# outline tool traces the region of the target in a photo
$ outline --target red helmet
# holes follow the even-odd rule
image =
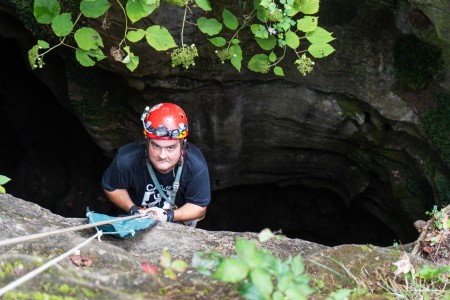
[[[146,107],[141,117],[144,129],[144,134],[148,137],[154,139],[162,139],[166,140],[179,139],[185,139],[188,135],[188,121],[185,112],[177,105],[170,103],[161,103],[154,106],[150,109]]]

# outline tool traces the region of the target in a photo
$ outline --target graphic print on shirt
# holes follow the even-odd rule
[[[163,208],[163,203],[164,201],[157,188],[152,184],[148,184],[146,187],[146,191],[144,194],[142,201],[141,206],[145,208],[149,208],[155,206]],[[161,186],[161,188],[166,194],[167,196],[168,192],[172,190],[172,186]]]

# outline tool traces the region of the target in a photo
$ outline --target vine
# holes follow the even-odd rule
[[[247,66],[252,72],[267,73],[272,70],[275,75],[284,76],[284,71],[279,63],[285,59],[287,50],[295,53],[295,64],[299,72],[305,76],[313,70],[314,63],[313,58],[323,58],[334,52],[334,48],[329,44],[335,39],[330,32],[318,26],[318,16],[313,16],[319,12],[319,0],[253,0],[251,13],[238,17],[230,10],[224,7],[221,13],[221,20],[201,16],[193,23],[187,22],[187,13],[193,13],[194,8],[201,9],[206,13],[212,11],[210,0],[163,0],[172,5],[184,7],[181,35],[181,46],[177,45],[171,33],[164,27],[158,24],[143,28],[136,28],[129,26],[129,21],[133,24],[142,19],[147,17],[160,7],[160,0],[115,0],[123,13],[124,35],[118,45],[111,47],[110,54],[115,60],[124,64],[132,72],[139,66],[139,57],[133,53],[131,45],[145,39],[148,45],[157,51],[171,51],[172,67],[180,66],[187,68],[195,65],[195,58],[199,56],[195,43],[187,46],[184,42],[184,30],[186,25],[195,26],[208,37],[208,41],[218,49],[214,52],[222,63],[228,61],[240,73],[244,56],[240,34],[242,30],[250,30],[255,41],[262,51],[250,57]],[[102,48],[104,47],[102,37],[94,28],[79,25],[81,18],[105,18],[112,5],[108,0],[82,0],[79,7],[80,12],[73,22],[70,12],[62,12],[58,0],[34,0],[34,16],[39,24],[50,25],[53,32],[59,39],[59,43],[52,46],[44,40],[39,40],[28,52],[29,61],[32,68],[41,68],[45,65],[44,60],[45,55],[56,48],[62,46],[74,49],[76,59],[82,66],[89,67],[106,58]],[[66,38],[72,34],[76,45],[66,43]],[[232,36],[228,40],[224,36]]]

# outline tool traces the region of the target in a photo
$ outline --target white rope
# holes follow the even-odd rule
[[[95,227],[102,225],[109,224],[116,222],[123,221],[131,219],[143,217],[143,215],[138,214],[134,215],[125,217],[121,217],[109,220],[101,221],[100,222],[81,225],[52,231],[33,234],[31,235],[18,237],[4,240],[0,241],[0,247],[11,244],[18,243],[51,235],[56,234],[73,231],[85,229]]]
[[[36,269],[28,273],[22,277],[17,280],[12,282],[6,286],[0,289],[0,297],[9,291],[13,289],[23,283],[31,279],[35,276],[44,271],[48,268],[67,257],[80,248],[86,245],[98,236],[99,238],[102,234],[102,231],[98,231],[95,235],[89,238],[80,244],[61,255],[49,261],[43,265]]]

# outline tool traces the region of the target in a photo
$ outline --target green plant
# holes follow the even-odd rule
[[[413,35],[408,35],[398,40],[394,46],[394,65],[396,74],[400,81],[404,82],[411,88],[416,90],[423,89],[426,85],[430,78],[434,77],[439,80],[442,79],[443,69],[444,64],[441,55],[441,50],[432,45],[424,42]]]
[[[423,116],[424,127],[439,150],[442,157],[445,163],[450,164],[450,141],[449,137],[450,127],[450,120],[448,116],[450,115],[450,94],[441,93],[434,96],[434,99],[436,103],[436,107],[430,109],[425,112]]]
[[[407,255],[404,255],[398,262],[394,263],[397,267],[394,278],[386,278],[380,277],[382,288],[396,299],[450,299],[450,293],[447,287],[450,282],[450,266],[440,267],[435,267],[427,265],[422,266],[418,272],[416,272]]]
[[[434,204],[432,211],[428,211],[424,213],[429,216],[433,219],[433,223],[436,229],[439,230],[446,229],[450,228],[450,220],[448,220],[445,218],[445,214],[442,210],[438,210],[437,206],[435,205]]]
[[[187,21],[187,14],[195,7],[207,12],[214,11],[209,0],[165,0],[168,4],[185,7],[180,36],[181,46],[179,47],[170,32],[164,27],[158,24],[143,28],[129,26],[130,21],[134,26],[140,20],[148,16],[160,7],[160,0],[115,0],[123,13],[124,35],[119,43],[112,47],[109,51],[116,61],[123,63],[132,72],[139,66],[139,57],[133,53],[130,44],[145,40],[150,47],[157,51],[166,51],[173,48],[171,55],[173,67],[180,66],[187,68],[194,65],[198,52],[195,45],[187,46],[184,42],[184,31],[186,24],[193,24],[206,36],[212,45],[218,48],[215,52],[222,63],[229,60],[233,67],[240,71],[244,55],[242,45],[242,32],[246,30],[251,32],[256,43],[265,53],[254,54],[248,61],[247,67],[254,72],[267,73],[272,70],[275,75],[284,76],[284,72],[280,64],[289,49],[295,53],[296,59],[294,63],[301,74],[306,75],[312,71],[314,63],[307,53],[315,58],[323,58],[333,53],[334,49],[329,43],[335,39],[330,32],[318,26],[318,17],[313,15],[319,12],[319,0],[254,0],[251,12],[238,17],[227,7],[216,13],[221,15],[221,21],[214,17],[209,18],[202,16],[193,23]],[[57,47],[64,46],[74,49],[77,62],[86,67],[92,66],[106,57],[102,49],[104,45],[100,33],[91,27],[81,25],[81,18],[103,18],[102,22],[106,24],[111,3],[107,0],[84,0],[80,2],[80,12],[73,22],[70,11],[61,13],[61,6],[57,0],[34,0],[34,14],[38,23],[52,26],[51,30],[59,39],[59,43],[52,46],[46,41],[40,39],[28,52],[29,61],[32,68],[42,68],[44,64],[44,56]],[[68,37],[73,35],[75,45],[68,44]],[[107,26],[102,26],[105,31]]]
[[[1,193],[5,194],[6,192],[5,188],[2,186],[7,183],[11,180],[11,179],[6,176],[2,175],[0,175],[0,193]]]
[[[219,254],[215,252],[210,252],[204,253],[198,252],[194,254],[192,265],[195,268],[202,274],[210,276],[215,279],[230,283],[238,283],[238,291],[244,298],[251,299],[307,299],[307,296],[313,293],[315,289],[310,286],[310,276],[304,273],[304,266],[302,256],[289,257],[284,261],[273,256],[269,250],[257,248],[261,243],[271,236],[267,229],[260,233],[259,242],[246,240],[239,238],[236,241],[236,254],[228,257],[223,257]]]
[[[176,272],[181,272],[181,273],[185,272],[188,266],[188,263],[184,261],[179,259],[177,260],[173,260],[171,255],[165,248],[160,258],[160,264],[164,269],[164,275],[165,275],[172,279],[176,279]]]

